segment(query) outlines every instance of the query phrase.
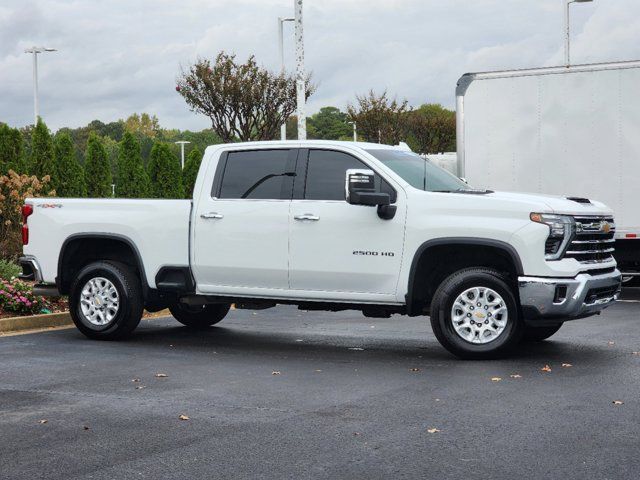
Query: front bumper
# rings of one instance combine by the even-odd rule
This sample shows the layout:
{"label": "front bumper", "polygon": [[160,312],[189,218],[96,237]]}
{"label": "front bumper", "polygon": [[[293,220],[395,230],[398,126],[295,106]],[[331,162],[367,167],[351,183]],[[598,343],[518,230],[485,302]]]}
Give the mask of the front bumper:
{"label": "front bumper", "polygon": [[587,273],[580,274],[573,278],[518,277],[520,300],[525,321],[537,325],[586,317],[597,314],[615,302],[620,294],[622,274],[616,269],[610,272],[594,275]]}

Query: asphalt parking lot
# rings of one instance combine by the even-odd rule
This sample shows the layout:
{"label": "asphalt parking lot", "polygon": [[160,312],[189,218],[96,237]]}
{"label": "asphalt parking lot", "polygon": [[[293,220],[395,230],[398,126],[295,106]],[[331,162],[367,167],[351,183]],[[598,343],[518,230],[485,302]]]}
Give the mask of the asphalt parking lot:
{"label": "asphalt parking lot", "polygon": [[170,318],[143,322],[133,339],[117,343],[87,341],[74,328],[0,338],[0,479],[235,478],[311,478],[352,479],[362,478],[623,479],[637,478],[640,467],[640,353],[640,318],[640,292],[627,292],[626,300],[597,317],[566,324],[550,342],[524,345],[515,357],[500,361],[468,362],[455,359],[439,346],[424,318],[367,319],[355,312],[331,313],[302,312],[288,306],[258,312],[234,310],[224,322],[205,332],[191,332]]}

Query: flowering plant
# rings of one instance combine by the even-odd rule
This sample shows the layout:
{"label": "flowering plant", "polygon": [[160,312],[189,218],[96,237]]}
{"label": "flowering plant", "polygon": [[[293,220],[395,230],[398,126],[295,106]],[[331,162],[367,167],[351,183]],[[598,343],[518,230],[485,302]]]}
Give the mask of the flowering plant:
{"label": "flowering plant", "polygon": [[28,314],[34,314],[43,313],[43,311],[50,311],[51,306],[44,298],[33,295],[32,287],[28,284],[19,280],[5,281],[7,280],[0,280],[0,308],[7,312],[11,312],[23,315]]}

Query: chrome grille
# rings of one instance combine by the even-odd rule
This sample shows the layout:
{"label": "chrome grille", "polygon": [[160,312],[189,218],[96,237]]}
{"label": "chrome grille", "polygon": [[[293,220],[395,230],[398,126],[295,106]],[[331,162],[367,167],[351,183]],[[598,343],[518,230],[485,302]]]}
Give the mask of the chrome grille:
{"label": "chrome grille", "polygon": [[613,217],[607,216],[575,216],[576,230],[572,240],[565,254],[565,258],[574,258],[583,263],[600,263],[610,261],[613,257],[615,242],[614,238],[615,232],[615,225]]}

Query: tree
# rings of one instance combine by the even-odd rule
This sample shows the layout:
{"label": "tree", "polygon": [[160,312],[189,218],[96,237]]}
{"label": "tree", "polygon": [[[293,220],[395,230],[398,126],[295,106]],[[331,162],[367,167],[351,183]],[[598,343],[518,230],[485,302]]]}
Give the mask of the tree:
{"label": "tree", "polygon": [[140,146],[136,138],[130,132],[126,132],[124,135],[119,147],[117,166],[116,196],[126,198],[143,198],[149,195],[149,179],[143,165],[140,150]]}
{"label": "tree", "polygon": [[188,155],[183,172],[183,184],[185,192],[185,198],[193,198],[193,191],[203,155],[198,147],[194,147]]}
{"label": "tree", "polygon": [[51,180],[49,186],[55,189],[57,186],[57,182],[54,155],[53,142],[48,127],[39,117],[38,121],[33,131],[31,139],[31,151],[30,164],[27,169],[34,175],[39,178],[49,176]]}
{"label": "tree", "polygon": [[403,140],[406,127],[406,115],[410,110],[407,100],[400,102],[396,99],[390,100],[386,91],[377,96],[372,90],[366,96],[356,96],[357,105],[348,105],[348,113],[352,120],[356,121],[358,135],[368,142],[396,144]]}
{"label": "tree", "polygon": [[456,151],[456,116],[455,112],[444,108],[438,104],[426,104],[407,114],[407,142],[414,151],[425,154],[430,153],[439,153]]}
{"label": "tree", "polygon": [[86,197],[87,191],[83,170],[76,159],[73,141],[68,133],[57,134],[55,140],[54,151],[56,182],[56,191],[59,197],[78,198]]}
{"label": "tree", "polygon": [[139,134],[146,137],[155,138],[160,129],[158,118],[154,115],[150,115],[146,113],[142,113],[141,116],[135,113],[128,117],[124,124],[126,131]]}
{"label": "tree", "polygon": [[24,172],[23,145],[23,141],[21,133],[19,130],[11,128],[7,124],[0,123],[0,175],[6,174],[10,169],[20,173]]}
{"label": "tree", "polygon": [[152,148],[148,167],[151,184],[151,193],[154,198],[171,198],[173,199],[184,198],[184,193],[181,168],[178,158],[172,152],[168,144],[160,142],[156,142]]}
{"label": "tree", "polygon": [[342,138],[349,137],[352,132],[352,127],[349,123],[349,116],[338,108],[331,106],[321,108],[319,112],[313,115],[307,119],[308,133],[309,138],[317,139],[338,140]]}
{"label": "tree", "polygon": [[[278,75],[258,66],[252,55],[246,63],[237,63],[234,55],[222,52],[217,55],[214,65],[208,60],[199,60],[186,71],[182,71],[177,81],[176,89],[186,102],[192,111],[208,116],[212,124],[212,128],[224,142],[273,139],[278,137],[280,127],[296,109],[296,81],[294,76],[282,74]],[[308,77],[307,82],[306,97],[308,98],[315,90]]]}
{"label": "tree", "polygon": [[85,175],[87,186],[87,193],[90,198],[106,198],[111,197],[112,191],[112,178],[111,167],[106,150],[100,139],[95,133],[91,133],[89,137],[85,159]]}

